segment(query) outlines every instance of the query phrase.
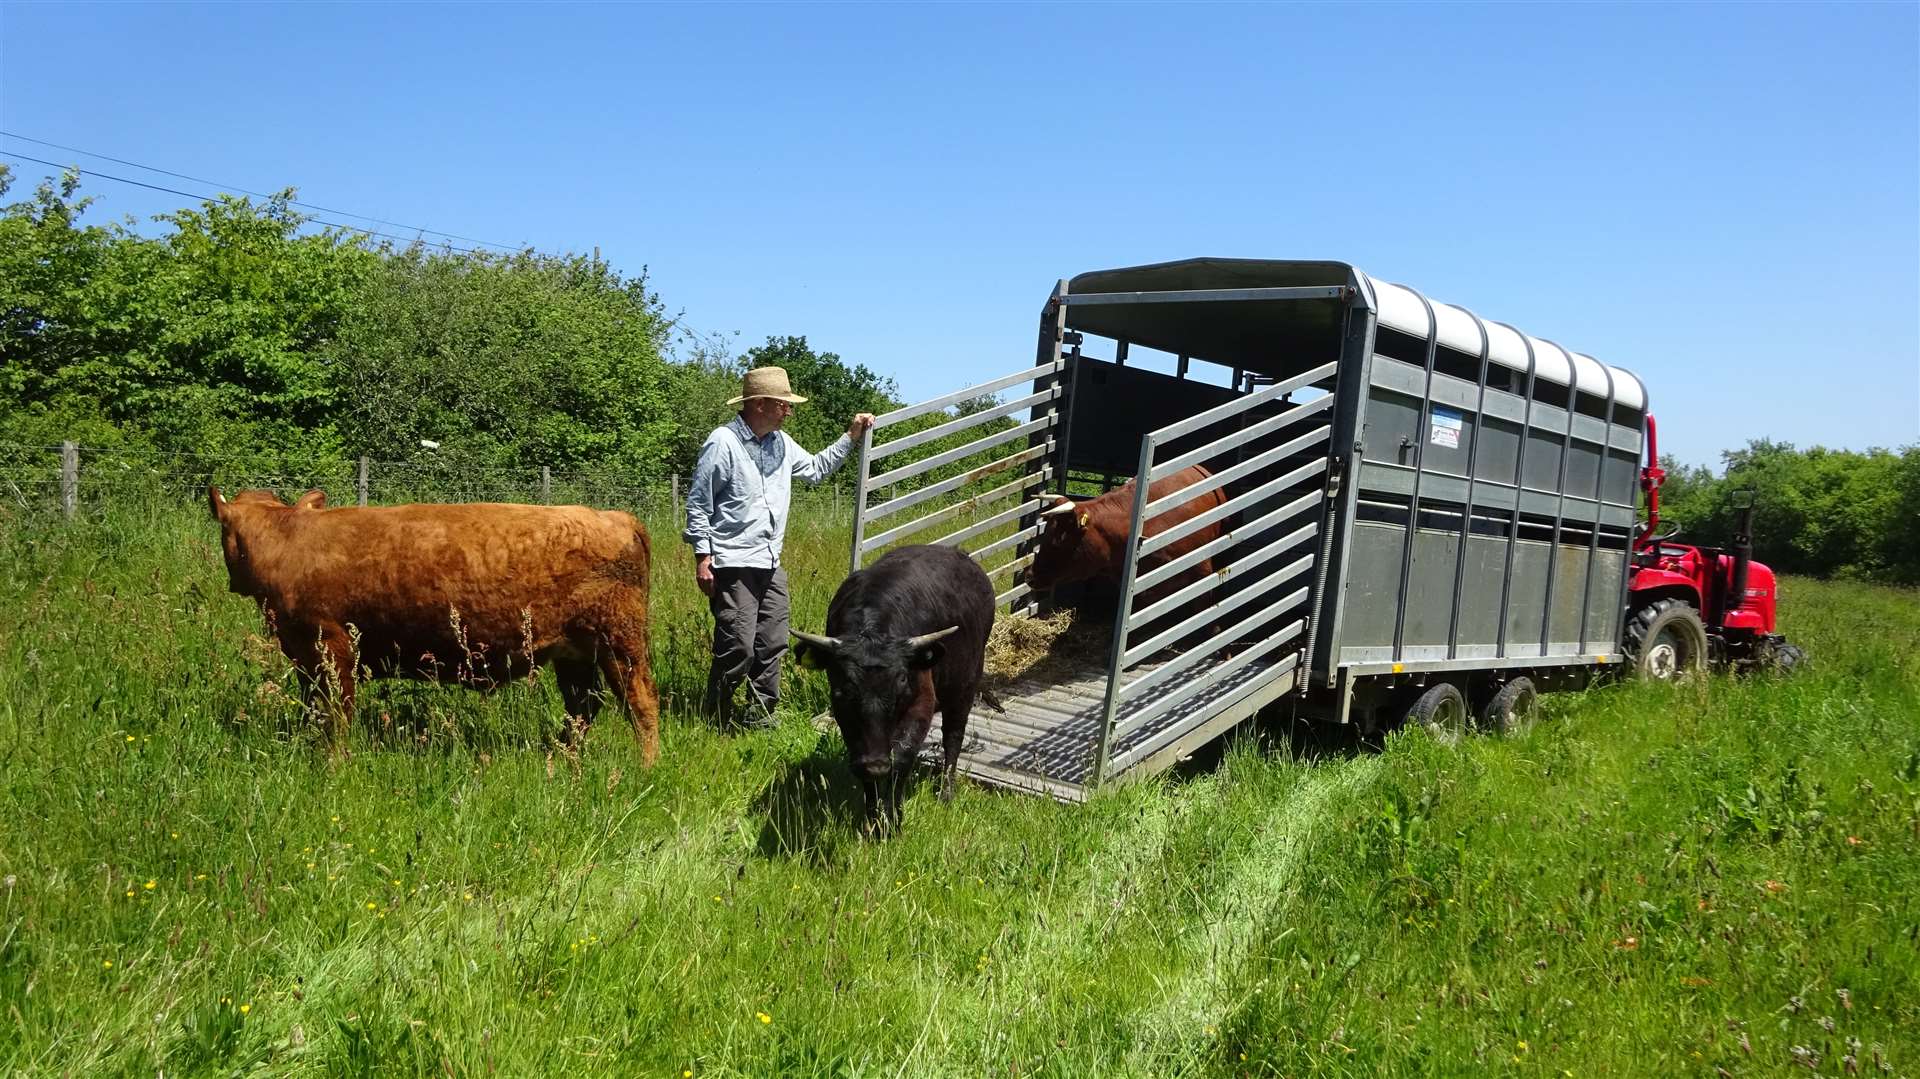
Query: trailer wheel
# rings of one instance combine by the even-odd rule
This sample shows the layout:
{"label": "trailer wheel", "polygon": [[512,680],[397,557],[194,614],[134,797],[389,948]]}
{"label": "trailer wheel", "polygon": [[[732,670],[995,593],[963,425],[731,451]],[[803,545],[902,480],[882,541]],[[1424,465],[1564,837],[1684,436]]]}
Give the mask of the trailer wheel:
{"label": "trailer wheel", "polygon": [[1522,676],[1508,681],[1485,705],[1480,716],[1483,728],[1500,733],[1510,733],[1524,728],[1538,699],[1538,693],[1532,679]]}
{"label": "trailer wheel", "polygon": [[1662,681],[1672,681],[1705,670],[1708,647],[1705,627],[1697,611],[1683,600],[1670,598],[1653,602],[1637,610],[1628,621],[1625,636],[1625,650],[1634,657],[1637,673],[1644,678]]}
{"label": "trailer wheel", "polygon": [[1468,708],[1464,697],[1456,686],[1448,682],[1441,682],[1434,685],[1421,694],[1408,709],[1406,718],[1409,725],[1417,724],[1426,729],[1435,740],[1447,744],[1457,743],[1468,727]]}

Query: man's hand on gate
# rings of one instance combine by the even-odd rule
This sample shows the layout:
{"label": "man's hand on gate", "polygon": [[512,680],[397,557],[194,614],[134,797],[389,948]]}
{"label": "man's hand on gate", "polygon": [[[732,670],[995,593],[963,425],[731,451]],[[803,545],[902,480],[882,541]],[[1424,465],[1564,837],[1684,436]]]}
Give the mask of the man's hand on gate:
{"label": "man's hand on gate", "polygon": [[696,555],[696,582],[701,592],[710,598],[713,594],[715,583],[712,567],[712,555]]}
{"label": "man's hand on gate", "polygon": [[851,439],[858,441],[867,430],[874,424],[875,418],[874,414],[863,412],[855,415],[851,421],[847,433]]}

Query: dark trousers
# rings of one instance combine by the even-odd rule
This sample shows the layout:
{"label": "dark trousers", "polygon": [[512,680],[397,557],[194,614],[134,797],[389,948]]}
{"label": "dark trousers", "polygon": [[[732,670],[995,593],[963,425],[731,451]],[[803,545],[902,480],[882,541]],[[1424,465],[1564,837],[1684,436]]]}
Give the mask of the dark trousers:
{"label": "dark trousers", "polygon": [[747,679],[753,700],[750,706],[769,715],[779,700],[780,661],[788,646],[789,626],[789,599],[784,569],[728,568],[714,567],[714,590],[709,602],[715,621],[712,660],[702,714],[723,722],[732,719],[733,695],[742,678]]}

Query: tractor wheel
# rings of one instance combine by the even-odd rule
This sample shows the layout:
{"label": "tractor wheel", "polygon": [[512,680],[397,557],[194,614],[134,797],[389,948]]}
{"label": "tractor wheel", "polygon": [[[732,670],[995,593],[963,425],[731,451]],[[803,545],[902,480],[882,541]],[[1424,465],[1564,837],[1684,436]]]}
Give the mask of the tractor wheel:
{"label": "tractor wheel", "polygon": [[1807,660],[1804,650],[1793,644],[1782,642],[1771,652],[1771,669],[1781,675],[1790,675],[1804,666]]}
{"label": "tractor wheel", "polygon": [[1423,726],[1436,740],[1446,744],[1456,744],[1469,726],[1467,704],[1459,689],[1451,683],[1442,682],[1434,685],[1421,694],[1408,709],[1406,717],[1407,724]]}
{"label": "tractor wheel", "polygon": [[1707,661],[1708,645],[1705,627],[1697,611],[1683,600],[1668,598],[1651,603],[1634,612],[1626,626],[1625,649],[1634,659],[1637,672],[1643,678],[1661,681],[1672,681],[1703,671]]}
{"label": "tractor wheel", "polygon": [[1534,684],[1529,678],[1522,676],[1510,680],[1487,702],[1481,713],[1481,724],[1484,729],[1505,734],[1524,729],[1539,696]]}

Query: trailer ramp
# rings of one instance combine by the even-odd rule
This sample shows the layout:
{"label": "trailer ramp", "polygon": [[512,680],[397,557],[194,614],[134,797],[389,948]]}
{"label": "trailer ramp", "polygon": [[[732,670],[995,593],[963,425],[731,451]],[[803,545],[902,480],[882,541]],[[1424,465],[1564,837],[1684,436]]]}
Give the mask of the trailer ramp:
{"label": "trailer ramp", "polygon": [[[1303,655],[1310,590],[1320,561],[1334,362],[1154,431],[1142,438],[1136,493],[1116,617],[1106,658],[1050,667],[1049,675],[988,686],[1005,710],[975,702],[960,771],[985,783],[1079,802],[1099,785],[1154,775],[1296,687]],[[1032,599],[1022,577],[1041,529],[1038,514],[1064,465],[1056,459],[1064,358],[1044,346],[1038,365],[879,417],[860,449],[851,566],[856,571],[888,548],[907,542],[953,543],[976,558],[994,579],[1003,619],[1031,611]],[[1225,503],[1144,540],[1141,525],[1200,495],[1223,490]],[[1204,462],[1214,475],[1202,483],[1149,503],[1150,482]],[[1180,539],[1217,523],[1220,536],[1175,559],[1159,553]],[[942,746],[938,722],[924,752],[937,762]],[[938,526],[946,533],[931,541],[924,536]],[[1212,572],[1195,572],[1208,559]]]}

